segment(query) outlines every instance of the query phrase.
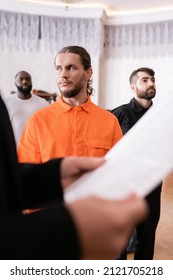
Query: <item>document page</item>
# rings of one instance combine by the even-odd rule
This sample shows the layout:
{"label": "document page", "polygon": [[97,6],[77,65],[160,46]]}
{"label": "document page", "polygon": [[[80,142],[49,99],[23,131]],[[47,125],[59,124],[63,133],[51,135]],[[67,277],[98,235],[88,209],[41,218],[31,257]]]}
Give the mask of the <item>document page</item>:
{"label": "document page", "polygon": [[151,192],[173,169],[173,93],[169,93],[164,100],[160,101],[157,105],[153,105],[144,115],[105,156],[106,162],[99,168],[84,175],[69,187],[65,192],[65,201],[70,202],[88,196],[94,195],[106,199],[114,200],[126,198],[130,193],[135,193],[141,197],[145,196]]}

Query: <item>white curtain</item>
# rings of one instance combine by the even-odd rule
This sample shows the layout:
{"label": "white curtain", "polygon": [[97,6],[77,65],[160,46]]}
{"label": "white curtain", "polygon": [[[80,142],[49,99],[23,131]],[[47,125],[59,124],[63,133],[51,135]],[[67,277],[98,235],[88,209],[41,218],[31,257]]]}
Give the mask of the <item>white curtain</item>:
{"label": "white curtain", "polygon": [[94,19],[72,18],[62,18],[54,17],[42,16],[41,29],[42,38],[44,47],[46,51],[56,52],[63,47],[69,45],[78,45],[82,46],[87,49],[90,54],[97,55],[102,55],[103,51],[104,37],[104,28],[102,23],[100,19]]}
{"label": "white curtain", "polygon": [[100,55],[103,53],[104,37],[104,27],[100,19],[65,18],[31,15],[19,13],[8,12],[0,10],[0,50],[17,51],[39,51],[39,39],[41,39],[42,44],[45,51],[50,52],[57,52],[61,48],[67,45],[80,45],[84,47],[88,50],[90,54],[96,55]]}
{"label": "white curtain", "polygon": [[169,55],[173,55],[173,20],[158,22],[151,23],[135,24],[126,25],[110,26],[105,26],[105,52],[106,56],[110,58],[138,57],[152,57]]}
{"label": "white curtain", "polygon": [[39,26],[39,16],[34,15],[30,15],[19,13],[8,12],[4,11],[0,11],[0,49],[2,50],[15,51],[32,51],[30,52],[37,50],[38,46]]}
{"label": "white curtain", "polygon": [[152,57],[168,55],[173,55],[173,20],[159,22],[111,26],[104,26],[101,19],[66,18],[46,16],[31,15],[19,13],[8,12],[0,10],[0,50],[17,51],[39,51],[39,39],[41,39],[43,49],[47,52],[55,53],[61,48],[66,45],[80,45],[86,48],[91,55],[99,56],[103,55],[110,58],[137,57]]}

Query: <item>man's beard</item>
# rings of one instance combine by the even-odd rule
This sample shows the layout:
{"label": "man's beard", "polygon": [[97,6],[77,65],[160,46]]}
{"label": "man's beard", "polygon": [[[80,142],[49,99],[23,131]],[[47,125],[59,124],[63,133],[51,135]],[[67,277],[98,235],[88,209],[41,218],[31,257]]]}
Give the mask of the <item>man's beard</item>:
{"label": "man's beard", "polygon": [[[140,91],[138,88],[136,92],[137,96],[138,97],[142,99],[149,100],[153,99],[155,97],[156,91],[154,88],[149,88],[149,89],[144,92],[145,91]],[[152,89],[152,93],[151,91]]]}
{"label": "man's beard", "polygon": [[32,89],[32,86],[29,86],[26,88],[21,87],[16,85],[18,92],[22,93],[22,94],[27,96],[28,95],[29,95]]}
{"label": "man's beard", "polygon": [[78,95],[83,87],[82,80],[84,79],[82,78],[74,88],[70,90],[61,90],[60,86],[59,88],[60,92],[63,97],[68,98],[72,98]]}

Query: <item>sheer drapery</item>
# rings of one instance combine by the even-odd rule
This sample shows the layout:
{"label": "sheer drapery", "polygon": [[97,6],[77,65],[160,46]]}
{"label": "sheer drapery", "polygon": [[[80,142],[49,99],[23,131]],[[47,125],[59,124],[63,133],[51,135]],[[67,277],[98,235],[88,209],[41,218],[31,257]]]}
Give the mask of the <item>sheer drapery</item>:
{"label": "sheer drapery", "polygon": [[61,48],[66,45],[80,45],[86,48],[91,54],[96,55],[100,55],[103,53],[104,35],[104,27],[100,19],[64,18],[44,16],[32,15],[2,11],[0,11],[0,50],[19,51],[39,51],[39,38],[42,42],[43,49],[48,52],[57,52]]}
{"label": "sheer drapery", "polygon": [[15,51],[33,51],[37,50],[38,45],[39,23],[39,17],[35,15],[31,15],[19,13],[0,11],[0,49],[2,50]]}
{"label": "sheer drapery", "polygon": [[94,19],[72,18],[63,18],[43,16],[42,17],[41,25],[43,44],[46,51],[56,52],[63,47],[69,45],[78,45],[82,46],[87,49],[90,54],[96,55],[100,55],[103,53],[104,35],[104,28],[102,23],[100,19]]}
{"label": "sheer drapery", "polygon": [[55,53],[64,46],[69,45],[80,45],[86,48],[91,55],[99,56],[104,55],[107,57],[117,58],[132,57],[152,57],[168,55],[173,55],[173,20],[148,23],[106,26],[104,26],[101,19],[86,18],[66,18],[46,16],[31,15],[4,11],[0,10],[0,50],[17,51],[39,51],[39,40],[41,40],[42,48],[47,52]]}
{"label": "sheer drapery", "polygon": [[119,58],[128,57],[151,57],[169,55],[173,55],[173,20],[167,21],[150,23],[134,24],[127,25],[109,26],[105,26],[105,52],[107,57]]}

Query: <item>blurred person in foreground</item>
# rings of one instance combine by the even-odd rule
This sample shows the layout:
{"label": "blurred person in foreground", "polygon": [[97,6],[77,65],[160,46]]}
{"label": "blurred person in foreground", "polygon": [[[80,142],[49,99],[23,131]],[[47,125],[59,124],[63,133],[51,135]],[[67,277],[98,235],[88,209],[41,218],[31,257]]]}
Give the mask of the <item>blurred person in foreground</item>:
{"label": "blurred person in foreground", "polygon": [[[98,167],[104,163],[104,158],[79,158],[73,157],[62,159],[55,159],[42,164],[18,164],[17,159],[15,141],[11,125],[5,105],[0,96],[0,129],[1,133],[0,142],[0,220],[1,227],[0,236],[0,259],[6,260],[19,259],[54,259],[59,260],[82,259],[90,259],[93,255],[98,259],[107,259],[119,254],[124,247],[135,225],[145,217],[147,213],[147,207],[144,201],[134,195],[122,201],[109,201],[94,197],[88,197],[68,204],[63,201],[63,190],[66,188],[82,174]],[[46,209],[41,210],[28,215],[23,215],[21,210],[32,207],[39,207],[42,203],[47,204]]]}

